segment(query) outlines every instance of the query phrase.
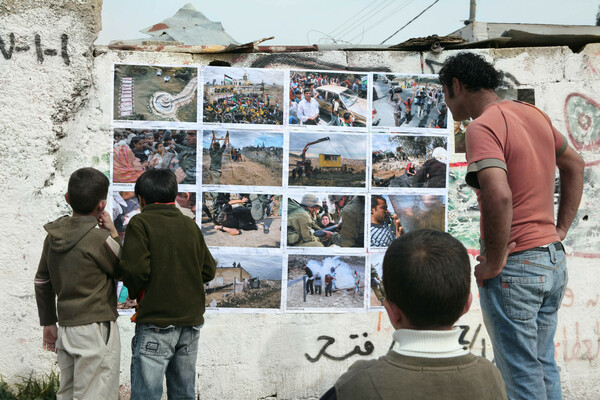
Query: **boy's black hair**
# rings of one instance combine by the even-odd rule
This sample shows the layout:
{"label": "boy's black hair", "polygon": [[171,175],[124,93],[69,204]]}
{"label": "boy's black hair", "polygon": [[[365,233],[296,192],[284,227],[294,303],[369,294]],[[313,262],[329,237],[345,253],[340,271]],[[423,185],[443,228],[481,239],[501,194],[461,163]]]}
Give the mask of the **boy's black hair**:
{"label": "boy's black hair", "polygon": [[109,186],[109,180],[103,173],[93,168],[80,168],[72,173],[69,179],[68,186],[68,195],[69,203],[75,213],[82,214],[90,214],[101,201],[106,199]]}
{"label": "boy's black hair", "polygon": [[416,329],[434,329],[453,325],[463,313],[470,291],[471,274],[470,261],[466,250],[462,243],[447,233],[433,230],[418,230],[403,235],[392,242],[385,254],[383,264],[383,283],[387,300],[397,305]]}
{"label": "boy's black hair", "polygon": [[439,80],[448,90],[449,96],[453,98],[452,79],[456,78],[464,84],[465,88],[469,91],[476,91],[482,89],[495,89],[500,86],[503,78],[503,73],[497,70],[480,55],[468,52],[461,52],[446,59],[439,73]]}
{"label": "boy's black hair", "polygon": [[143,198],[146,202],[146,204],[159,203],[169,203],[174,202],[178,191],[178,186],[175,174],[167,169],[150,169],[142,174],[136,181],[134,189],[135,195]]}

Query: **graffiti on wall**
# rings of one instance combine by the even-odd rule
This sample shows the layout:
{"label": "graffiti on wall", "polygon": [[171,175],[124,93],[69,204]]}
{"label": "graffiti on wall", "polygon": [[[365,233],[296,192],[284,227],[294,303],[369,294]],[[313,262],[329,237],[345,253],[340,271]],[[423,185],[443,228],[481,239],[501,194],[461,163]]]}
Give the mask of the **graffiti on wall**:
{"label": "graffiti on wall", "polygon": [[564,109],[564,115],[567,131],[571,144],[582,156],[586,163],[584,178],[584,192],[577,216],[565,241],[565,245],[572,247],[575,255],[586,257],[600,257],[600,214],[598,207],[594,204],[594,200],[599,195],[600,179],[600,160],[598,156],[600,149],[600,104],[589,96],[581,93],[571,93],[565,98]]}
{"label": "graffiti on wall", "polygon": [[[375,348],[371,341],[367,340],[363,343],[364,351],[360,345],[355,345],[352,350],[344,354],[337,355],[331,354],[327,351],[328,347],[332,345],[336,342],[336,339],[330,336],[322,335],[317,338],[317,341],[323,341],[323,345],[319,351],[315,356],[311,356],[307,353],[305,353],[306,359],[311,362],[314,363],[323,357],[336,361],[342,361],[355,355],[363,356],[367,356],[372,354]],[[354,334],[349,335],[349,338],[353,340],[358,339],[362,337],[367,338],[369,333],[364,332],[362,335]]]}
{"label": "graffiti on wall", "polygon": [[[70,58],[68,52],[68,40],[69,38],[67,34],[62,34],[60,40],[60,49],[44,47],[40,35],[36,34],[34,37],[33,44],[37,60],[39,63],[43,63],[46,57],[52,57],[56,56],[60,53],[65,65],[70,65]],[[5,60],[10,60],[15,53],[20,53],[29,52],[33,48],[25,42],[24,44],[17,44],[16,38],[14,33],[10,33],[7,37],[0,34],[0,50]]]}

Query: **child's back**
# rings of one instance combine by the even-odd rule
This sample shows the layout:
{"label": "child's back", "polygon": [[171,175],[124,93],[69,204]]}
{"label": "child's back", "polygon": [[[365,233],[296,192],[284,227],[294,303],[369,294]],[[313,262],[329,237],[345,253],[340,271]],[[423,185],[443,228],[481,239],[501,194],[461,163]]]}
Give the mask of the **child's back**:
{"label": "child's back", "polygon": [[168,398],[195,398],[196,361],[200,328],[204,322],[205,300],[204,283],[213,279],[216,271],[216,263],[210,253],[199,228],[193,220],[185,216],[176,208],[174,203],[177,193],[177,181],[172,171],[161,169],[152,169],[141,175],[136,182],[135,192],[139,199],[142,212],[131,219],[127,227],[120,268],[124,283],[132,297],[138,299],[138,310],[135,316],[136,327],[132,345],[131,378],[131,399],[158,400],[162,397],[163,379],[166,375]]}
{"label": "child's back", "polygon": [[66,216],[45,225],[44,228],[48,233],[44,246],[36,281],[36,292],[39,293],[38,304],[42,325],[48,325],[57,322],[53,299],[49,304],[45,300],[52,293],[46,293],[47,290],[53,290],[57,296],[58,321],[61,326],[76,326],[94,322],[113,321],[117,318],[117,306],[116,289],[113,277],[118,261],[119,244],[111,238],[106,230],[96,229],[97,221],[93,216],[70,217]]}
{"label": "child's back", "polygon": [[[46,350],[57,352],[60,375],[60,386],[57,399],[88,398],[117,398],[119,385],[120,341],[116,318],[116,287],[113,279],[119,260],[120,246],[117,232],[105,209],[109,181],[103,174],[91,168],[84,168],[74,172],[69,181],[69,187],[66,198],[73,209],[73,217],[66,216],[44,226],[48,234],[45,240],[42,254],[34,282],[40,322],[44,326],[43,345]],[[97,225],[105,229],[96,229]]]}

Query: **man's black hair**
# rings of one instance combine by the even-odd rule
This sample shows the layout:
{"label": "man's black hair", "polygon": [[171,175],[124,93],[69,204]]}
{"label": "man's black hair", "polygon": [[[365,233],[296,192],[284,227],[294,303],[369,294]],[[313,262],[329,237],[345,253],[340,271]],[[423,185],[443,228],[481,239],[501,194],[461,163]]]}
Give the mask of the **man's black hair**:
{"label": "man's black hair", "polygon": [[379,201],[381,201],[385,204],[387,203],[384,197],[380,195],[372,195],[371,198],[371,210],[375,209],[378,205]]}
{"label": "man's black hair", "polygon": [[103,173],[93,168],[80,168],[71,174],[68,184],[68,195],[69,203],[75,213],[82,214],[90,214],[101,201],[106,199],[109,186],[109,180]]}
{"label": "man's black hair", "polygon": [[439,73],[440,82],[447,88],[449,96],[453,98],[452,79],[456,78],[464,84],[465,88],[469,91],[476,91],[482,89],[495,89],[500,86],[503,78],[502,72],[498,71],[480,55],[468,52],[461,52],[446,59]]}
{"label": "man's black hair", "polygon": [[146,204],[159,203],[170,203],[175,201],[178,187],[176,177],[174,173],[167,169],[150,169],[142,174],[136,181],[134,189],[135,195],[143,198],[146,202]]}
{"label": "man's black hair", "polygon": [[383,263],[383,283],[387,300],[397,305],[416,329],[432,329],[451,326],[458,320],[464,310],[470,291],[471,274],[470,261],[466,250],[462,243],[447,233],[433,230],[418,230],[403,235],[393,241],[386,252]]}

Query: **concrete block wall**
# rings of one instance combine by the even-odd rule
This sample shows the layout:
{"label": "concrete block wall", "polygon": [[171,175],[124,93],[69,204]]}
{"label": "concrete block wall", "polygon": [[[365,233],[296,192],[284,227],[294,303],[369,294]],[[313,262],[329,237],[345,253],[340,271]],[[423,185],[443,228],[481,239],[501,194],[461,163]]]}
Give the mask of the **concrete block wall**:
{"label": "concrete block wall", "polygon": [[[55,355],[42,350],[33,287],[33,280],[44,236],[42,224],[70,211],[62,198],[70,172],[87,165],[108,172],[110,147],[111,67],[114,62],[206,65],[216,59],[229,62],[234,66],[269,68],[343,69],[411,73],[435,73],[451,51],[439,54],[411,52],[330,52],[267,54],[226,54],[204,55],[118,51],[92,47],[100,26],[101,0],[0,1],[0,171],[2,227],[0,261],[0,344],[0,375],[10,382],[33,371],[41,374],[55,367]],[[600,97],[600,45],[590,45],[576,55],[566,47],[478,50],[506,74],[506,84],[518,88],[534,88],[536,102],[586,159],[585,193],[579,214],[566,242],[569,267],[569,285],[560,314],[555,346],[565,399],[600,399],[599,367],[600,347],[600,222],[600,211],[594,202],[600,196]],[[363,357],[352,353],[354,346],[362,346],[368,340],[374,345],[373,358],[385,354],[390,346],[392,329],[385,313],[371,312],[359,314],[208,314],[202,332],[197,368],[199,398],[255,399],[264,398],[299,399],[319,398],[353,362]],[[458,322],[470,327],[465,339],[474,341],[472,352],[492,358],[492,352],[476,300],[472,310]],[[125,398],[129,383],[130,341],[134,327],[126,318],[119,319],[122,343],[121,381]],[[313,363],[307,358],[316,356],[326,344],[320,335],[336,339],[325,351],[331,356],[349,356],[340,362],[323,356]],[[463,156],[452,153],[452,175],[464,176]],[[450,188],[450,209],[462,209],[455,183]],[[454,234],[475,236],[478,226],[462,224]]]}

